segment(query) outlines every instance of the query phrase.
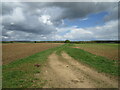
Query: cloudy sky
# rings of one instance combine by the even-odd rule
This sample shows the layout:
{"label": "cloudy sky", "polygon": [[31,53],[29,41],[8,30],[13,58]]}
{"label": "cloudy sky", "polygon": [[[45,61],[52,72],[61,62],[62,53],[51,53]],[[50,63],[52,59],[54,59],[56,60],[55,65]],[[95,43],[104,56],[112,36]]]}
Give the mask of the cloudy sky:
{"label": "cloudy sky", "polygon": [[2,40],[40,40],[38,41],[45,40],[67,40],[65,39],[74,40],[101,40],[117,40],[118,38],[118,7],[117,2],[2,2],[2,16],[0,16],[0,20],[2,20],[2,26],[1,24],[2,30]]}

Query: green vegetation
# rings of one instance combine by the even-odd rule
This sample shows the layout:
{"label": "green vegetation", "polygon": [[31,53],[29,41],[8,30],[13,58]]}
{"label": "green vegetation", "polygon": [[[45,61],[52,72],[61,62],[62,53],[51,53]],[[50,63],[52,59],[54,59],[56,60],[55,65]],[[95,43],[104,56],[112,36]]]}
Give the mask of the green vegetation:
{"label": "green vegetation", "polygon": [[87,52],[83,50],[74,48],[66,48],[65,50],[69,55],[75,59],[80,61],[91,66],[91,67],[95,68],[101,72],[109,73],[113,75],[118,75],[118,69],[117,65],[114,64],[116,63],[114,59],[114,61],[106,59],[105,57],[97,56],[93,54]]}
{"label": "green vegetation", "polygon": [[[104,57],[98,56],[95,55],[81,49],[73,48],[72,47],[76,45],[74,44],[65,44],[58,47],[52,48],[41,52],[28,57],[23,59],[17,60],[7,65],[4,65],[3,68],[3,88],[28,88],[42,87],[46,81],[41,78],[36,78],[34,75],[41,72],[41,67],[43,67],[45,62],[46,62],[48,56],[55,51],[59,56],[61,52],[64,51],[70,55],[72,57],[77,60],[94,68],[100,72],[104,72],[109,74],[117,76],[118,74],[118,68],[117,64],[118,62],[114,60],[110,60]],[[40,67],[35,67],[34,65],[36,64],[40,64]],[[120,76],[120,73],[119,74]]]}
{"label": "green vegetation", "polygon": [[[3,68],[3,81],[2,79],[3,83],[2,81],[3,88],[22,88],[20,87],[24,88],[37,87],[42,87],[45,82],[45,81],[40,78],[39,80],[33,76],[37,73],[40,73],[40,70],[42,66],[44,66],[45,61],[46,61],[48,56],[53,52],[58,49],[62,47],[63,46],[59,46],[59,47],[52,48],[41,52],[33,55],[26,58],[25,58],[18,60],[15,61],[7,65],[4,65]],[[42,65],[40,67],[36,67],[33,65],[38,64]],[[38,83],[40,84],[37,84]]]}
{"label": "green vegetation", "polygon": [[[118,64],[117,60],[111,60],[101,56],[97,56],[81,49],[73,48],[70,47],[75,45],[73,44],[66,44],[68,45],[64,46],[64,48],[59,49],[57,52],[58,55],[60,55],[60,52],[64,51],[68,53],[70,56],[79,61],[90,66],[94,68],[100,72],[103,72],[108,73],[112,75],[116,75],[117,77],[118,73],[118,65],[116,64]],[[119,74],[120,76],[120,73]]]}
{"label": "green vegetation", "polygon": [[94,54],[99,56],[103,56],[109,59],[115,60],[119,60],[120,58],[118,56],[119,44],[111,43],[112,44],[108,43],[102,43],[104,44],[100,43],[96,43],[92,44],[74,44],[74,47],[78,47],[76,48],[80,47],[79,48]]}
{"label": "green vegetation", "polygon": [[111,47],[109,48],[113,47],[118,48],[119,44],[115,43],[110,43],[112,44],[108,43],[94,43],[92,44],[89,43],[85,44],[74,44],[74,46],[87,47],[99,47],[97,46],[106,47]]}

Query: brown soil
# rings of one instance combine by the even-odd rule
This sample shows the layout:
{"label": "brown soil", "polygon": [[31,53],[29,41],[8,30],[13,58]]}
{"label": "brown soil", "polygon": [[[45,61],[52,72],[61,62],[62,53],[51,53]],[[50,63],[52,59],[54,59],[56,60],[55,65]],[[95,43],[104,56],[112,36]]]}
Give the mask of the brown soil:
{"label": "brown soil", "polygon": [[10,44],[12,43],[8,44],[2,44],[2,59],[3,63],[2,61],[3,64],[7,64],[15,60],[23,58],[34,54],[45,50],[51,48],[61,45],[63,43],[54,43],[56,44],[52,43],[16,43]]}
{"label": "brown soil", "polygon": [[89,46],[73,47],[75,48],[79,48],[94,54],[99,56],[103,56],[109,59],[116,60],[120,59],[118,56],[118,50],[119,52],[118,47],[114,47],[102,46],[98,45],[100,46],[95,45],[97,46],[93,45],[90,45],[92,46],[87,47]]}
{"label": "brown soil", "polygon": [[117,80],[114,79],[106,76],[106,75],[100,73],[91,68],[90,68],[87,66],[80,63],[72,58],[67,54],[63,52],[62,55],[63,56],[58,56],[54,53],[48,57],[48,61],[45,67],[43,67],[42,71],[38,76],[37,74],[38,79],[39,77],[43,79],[43,80],[47,80],[47,81],[43,88],[117,88],[118,86]]}

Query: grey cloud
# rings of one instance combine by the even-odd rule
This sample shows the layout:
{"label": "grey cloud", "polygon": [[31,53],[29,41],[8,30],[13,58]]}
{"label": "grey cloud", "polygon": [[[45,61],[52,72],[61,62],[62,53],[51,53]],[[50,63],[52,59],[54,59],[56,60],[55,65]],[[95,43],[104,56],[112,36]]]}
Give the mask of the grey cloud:
{"label": "grey cloud", "polygon": [[37,22],[39,21],[35,21],[29,20],[27,18],[27,21],[19,23],[16,23],[12,25],[9,23],[7,23],[7,24],[3,22],[4,28],[8,30],[21,31],[27,32],[30,33],[43,34],[49,34],[57,30],[52,26],[47,25]]}
{"label": "grey cloud", "polygon": [[[106,11],[113,8],[116,4],[115,2],[96,2],[98,3],[94,2],[86,2],[88,3],[84,2],[44,2],[40,3],[36,2],[25,2],[27,3],[22,2],[21,4],[22,4],[21,6],[23,7],[24,5],[24,11],[27,12],[33,13],[33,11],[36,15],[35,11],[36,9],[40,9],[47,8],[47,9],[55,7],[51,12],[51,15],[54,14],[54,10],[53,12],[54,9],[59,7],[60,8],[64,11],[60,17],[59,17],[55,19],[60,19],[58,20],[66,18],[72,19],[77,18],[82,18],[88,15],[88,14],[95,13],[103,11]],[[17,5],[15,3],[13,6],[7,5],[9,6],[5,5],[7,6],[3,6],[3,10],[5,7],[9,9],[12,8],[10,7],[14,8],[12,7]],[[60,10],[57,10],[56,14],[60,12]],[[49,9],[48,12],[47,10],[48,14],[50,14]],[[4,11],[6,11],[5,9]]]}
{"label": "grey cloud", "polygon": [[3,36],[2,34],[2,39],[3,41],[12,40],[10,41],[14,40],[21,41],[27,40],[25,41],[39,40],[47,40],[49,39],[45,37],[47,36],[37,34],[31,33],[20,31],[14,31],[6,30],[2,32]]}
{"label": "grey cloud", "polygon": [[103,11],[108,11],[108,10],[113,8],[116,3],[114,2],[110,3],[112,2],[96,2],[98,3],[92,2],[86,2],[88,3],[84,2],[79,2],[81,3],[77,2],[67,2],[69,3],[61,2],[57,2],[55,3],[51,3],[47,4],[47,7],[52,6],[60,7],[64,9],[64,11],[62,17],[63,19],[66,18],[72,19],[77,18],[81,18],[85,17],[90,14],[93,13],[97,13]]}
{"label": "grey cloud", "polygon": [[[3,40],[13,39],[14,40],[24,39],[29,40],[33,39],[34,40],[51,40],[55,39],[55,33],[58,30],[55,28],[61,28],[58,26],[62,25],[62,20],[67,19],[71,19],[84,18],[88,16],[89,14],[101,12],[103,11],[112,11],[112,12],[113,14],[109,17],[105,17],[108,18],[111,20],[113,20],[116,18],[111,18],[114,17],[116,14],[117,9],[113,10],[112,9],[115,3],[113,2],[101,2],[97,3],[91,2],[86,2],[88,3],[83,2],[77,3],[79,2],[48,2],[42,2],[32,2],[12,3],[6,3],[4,2],[2,6],[3,23],[1,24],[4,26],[3,31]],[[50,22],[53,24],[49,25],[47,23],[43,23],[43,21],[39,21],[39,17],[41,17],[44,15],[49,15],[50,17]],[[16,14],[15,11],[16,8],[20,8],[21,12],[20,14]],[[79,37],[80,36],[76,37],[77,38],[71,36],[70,38],[74,39],[78,39]],[[56,35],[59,39],[62,39],[62,37],[58,35]],[[13,33],[8,33],[11,31],[13,31]],[[101,32],[96,32],[96,34],[100,33]],[[85,38],[88,39],[90,39],[90,37]],[[102,35],[103,34],[104,36],[104,33],[100,34]],[[83,37],[85,40],[84,36],[83,34]],[[67,38],[67,35],[66,37],[63,38]],[[112,33],[111,31],[110,33]],[[12,24],[13,23],[15,24]]]}
{"label": "grey cloud", "polygon": [[11,14],[16,7],[20,7],[24,8],[24,5],[22,3],[18,2],[2,2],[2,15]]}
{"label": "grey cloud", "polygon": [[[15,17],[10,15],[4,16],[3,15],[3,20],[2,25],[5,27],[3,28],[7,30],[22,31],[30,33],[43,34],[49,34],[56,31],[55,27],[51,25],[48,25],[43,23],[38,20],[39,17],[32,15],[34,16],[30,15],[29,15],[23,12],[23,15],[25,16],[21,16],[17,15],[20,17],[16,17],[15,15]],[[23,19],[24,17],[25,19],[26,20]],[[21,18],[20,20],[18,19]],[[24,20],[21,20],[22,19]],[[11,24],[12,23],[14,24]]]}
{"label": "grey cloud", "polygon": [[118,6],[117,6],[113,7],[113,8],[109,10],[108,15],[107,14],[104,18],[104,20],[108,22],[109,21],[113,20],[117,20],[118,18],[118,16],[120,13],[118,9]]}

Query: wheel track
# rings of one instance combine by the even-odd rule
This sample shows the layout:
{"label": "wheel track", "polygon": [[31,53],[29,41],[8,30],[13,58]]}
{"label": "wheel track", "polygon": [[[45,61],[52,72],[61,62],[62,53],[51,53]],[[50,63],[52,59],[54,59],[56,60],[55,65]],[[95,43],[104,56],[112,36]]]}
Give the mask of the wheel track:
{"label": "wheel track", "polygon": [[40,76],[41,77],[45,80],[47,80],[47,81],[43,88],[101,88],[99,87],[104,88],[117,88],[118,84],[116,80],[111,79],[108,77],[92,69],[87,66],[82,64],[76,60],[75,60],[69,56],[69,55],[64,52],[62,52],[61,56],[56,55],[55,53],[51,54],[48,58],[48,62],[47,62],[45,67],[43,68],[41,73]]}

